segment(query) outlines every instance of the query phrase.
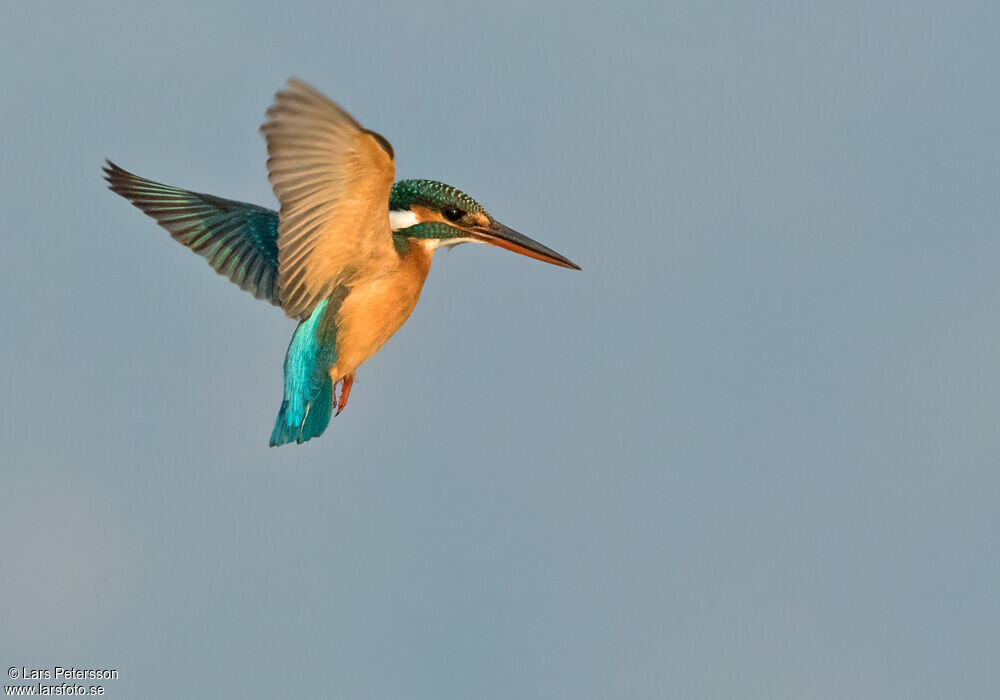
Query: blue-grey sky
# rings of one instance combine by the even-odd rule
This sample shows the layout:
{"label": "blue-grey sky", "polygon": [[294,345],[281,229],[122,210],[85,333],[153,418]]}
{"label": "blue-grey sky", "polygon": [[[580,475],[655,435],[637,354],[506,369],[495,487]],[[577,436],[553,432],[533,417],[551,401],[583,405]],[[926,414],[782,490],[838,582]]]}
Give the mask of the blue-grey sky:
{"label": "blue-grey sky", "polygon": [[[4,215],[0,542],[0,661],[6,666],[119,668],[106,697],[168,697],[832,699],[996,698],[1000,649],[1000,273],[1000,6],[996,2],[444,3],[411,3],[122,3],[5,3],[0,12],[0,201]],[[584,269],[573,273],[480,245],[439,253],[413,318],[359,373],[350,405],[319,441],[275,450],[266,446],[281,397],[283,355],[295,323],[227,282],[103,184],[99,169],[105,155],[148,178],[246,201],[273,205],[258,127],[273,94],[291,74],[308,80],[394,144],[398,176],[438,178],[467,190],[501,220],[576,260]]]}

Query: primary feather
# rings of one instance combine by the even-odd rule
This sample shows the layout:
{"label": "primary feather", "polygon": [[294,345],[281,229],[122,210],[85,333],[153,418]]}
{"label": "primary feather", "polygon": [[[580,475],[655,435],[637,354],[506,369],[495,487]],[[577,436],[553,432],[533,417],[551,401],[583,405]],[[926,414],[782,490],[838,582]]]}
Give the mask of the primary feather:
{"label": "primary feather", "polygon": [[213,269],[256,297],[280,306],[277,284],[278,272],[278,212],[255,205],[194,192],[158,183],[126,171],[109,160],[104,168],[105,176],[111,190],[124,197],[170,232],[172,237],[206,259]]}

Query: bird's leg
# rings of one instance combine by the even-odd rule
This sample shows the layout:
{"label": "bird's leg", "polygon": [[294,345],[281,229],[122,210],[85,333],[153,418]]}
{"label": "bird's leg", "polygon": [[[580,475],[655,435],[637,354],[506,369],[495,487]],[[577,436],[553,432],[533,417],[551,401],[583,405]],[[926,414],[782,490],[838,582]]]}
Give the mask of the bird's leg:
{"label": "bird's leg", "polygon": [[354,374],[348,374],[342,379],[340,394],[337,404],[337,409],[335,416],[339,415],[346,406],[348,399],[354,380]]}

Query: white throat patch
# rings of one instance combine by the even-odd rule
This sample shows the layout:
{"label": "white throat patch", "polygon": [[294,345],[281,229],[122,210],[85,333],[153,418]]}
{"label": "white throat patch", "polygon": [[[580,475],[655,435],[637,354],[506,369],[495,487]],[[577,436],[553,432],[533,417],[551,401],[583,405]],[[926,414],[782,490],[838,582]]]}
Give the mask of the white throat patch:
{"label": "white throat patch", "polygon": [[450,248],[458,244],[471,242],[476,243],[482,243],[482,241],[470,237],[465,238],[431,239],[421,239],[420,242],[428,251],[433,251],[439,248]]}

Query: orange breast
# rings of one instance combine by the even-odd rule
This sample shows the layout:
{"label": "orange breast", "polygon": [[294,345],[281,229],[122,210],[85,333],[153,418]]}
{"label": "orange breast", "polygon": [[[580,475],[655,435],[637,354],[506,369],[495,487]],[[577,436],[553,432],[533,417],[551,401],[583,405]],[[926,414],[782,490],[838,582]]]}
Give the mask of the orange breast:
{"label": "orange breast", "polygon": [[354,372],[360,365],[377,352],[405,322],[415,307],[430,267],[432,252],[421,245],[412,245],[406,255],[398,259],[398,264],[386,274],[363,277],[355,283],[341,305],[337,325],[337,364],[329,371],[334,381]]}

